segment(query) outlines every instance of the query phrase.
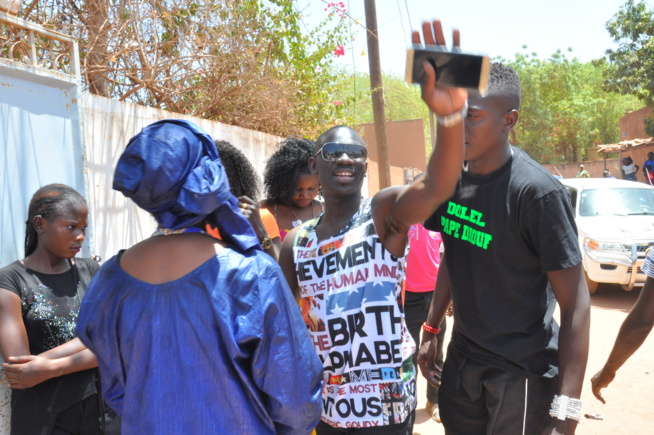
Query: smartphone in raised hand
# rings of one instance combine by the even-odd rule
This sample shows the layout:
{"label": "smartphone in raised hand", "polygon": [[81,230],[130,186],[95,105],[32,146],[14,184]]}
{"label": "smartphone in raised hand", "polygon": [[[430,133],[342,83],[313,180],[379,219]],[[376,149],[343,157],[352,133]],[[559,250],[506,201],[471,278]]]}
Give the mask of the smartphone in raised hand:
{"label": "smartphone in raised hand", "polygon": [[421,84],[425,75],[423,61],[430,62],[436,72],[436,86],[451,87],[458,87],[477,90],[481,95],[485,95],[488,84],[490,69],[490,56],[471,54],[445,50],[438,46],[427,46],[421,47],[417,46],[408,50],[407,55],[406,72],[405,81],[410,84]]}

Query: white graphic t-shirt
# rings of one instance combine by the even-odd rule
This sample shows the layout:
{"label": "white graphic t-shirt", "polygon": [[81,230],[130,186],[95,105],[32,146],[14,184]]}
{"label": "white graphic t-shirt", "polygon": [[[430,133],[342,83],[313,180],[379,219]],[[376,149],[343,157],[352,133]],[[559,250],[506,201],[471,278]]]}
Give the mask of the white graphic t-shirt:
{"label": "white graphic t-shirt", "polygon": [[371,427],[402,423],[416,406],[414,369],[411,360],[415,345],[406,327],[401,298],[405,273],[404,258],[398,259],[385,250],[374,230],[369,199],[364,201],[359,211],[339,234],[318,243],[315,228],[321,216],[305,223],[299,230],[294,241],[293,253],[301,296],[302,313],[317,352],[324,366],[323,409],[322,420],[335,427]]}

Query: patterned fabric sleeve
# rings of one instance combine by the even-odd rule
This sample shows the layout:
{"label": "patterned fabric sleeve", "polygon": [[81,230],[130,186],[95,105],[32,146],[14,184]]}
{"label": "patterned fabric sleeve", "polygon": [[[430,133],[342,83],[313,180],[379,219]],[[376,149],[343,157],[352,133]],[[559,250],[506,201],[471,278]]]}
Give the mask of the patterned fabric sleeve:
{"label": "patterned fabric sleeve", "polygon": [[648,276],[654,278],[654,248],[650,248],[646,258],[642,267],[642,271]]}

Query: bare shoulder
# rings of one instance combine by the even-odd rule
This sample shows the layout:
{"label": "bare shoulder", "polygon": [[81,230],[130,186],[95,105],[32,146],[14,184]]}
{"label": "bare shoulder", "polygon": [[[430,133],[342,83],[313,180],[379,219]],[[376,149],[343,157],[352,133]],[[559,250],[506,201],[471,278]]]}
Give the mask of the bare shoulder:
{"label": "bare shoulder", "polygon": [[206,235],[194,233],[176,235],[152,237],[137,244],[125,251],[120,260],[120,266],[128,274],[139,280],[153,284],[159,284],[179,279],[197,268],[221,251],[226,245],[225,243]]}

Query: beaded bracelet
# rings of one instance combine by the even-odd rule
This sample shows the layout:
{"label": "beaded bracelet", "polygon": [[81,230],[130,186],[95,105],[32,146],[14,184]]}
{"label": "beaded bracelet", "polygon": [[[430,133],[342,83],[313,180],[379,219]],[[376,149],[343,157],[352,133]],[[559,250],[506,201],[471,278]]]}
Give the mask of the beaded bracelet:
{"label": "beaded bracelet", "polygon": [[424,322],[422,326],[423,330],[430,333],[434,334],[438,334],[441,332],[441,328],[436,328],[431,326],[426,322]]}
{"label": "beaded bracelet", "polygon": [[569,418],[573,420],[580,421],[581,417],[581,410],[582,404],[581,400],[568,397],[569,396],[563,396],[555,395],[554,399],[553,399],[549,413],[550,416],[563,421]]}

